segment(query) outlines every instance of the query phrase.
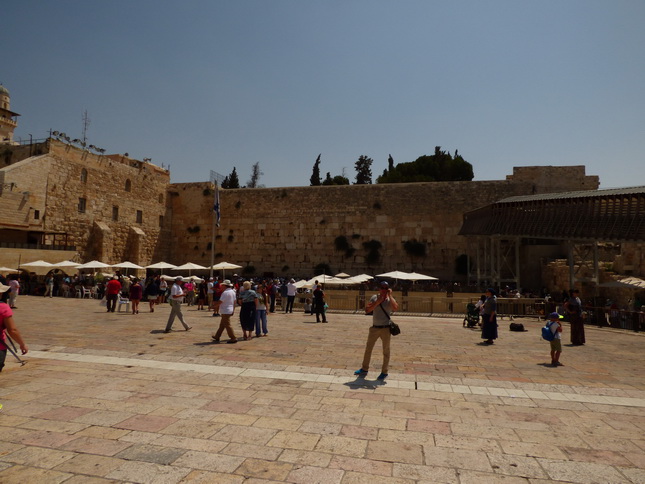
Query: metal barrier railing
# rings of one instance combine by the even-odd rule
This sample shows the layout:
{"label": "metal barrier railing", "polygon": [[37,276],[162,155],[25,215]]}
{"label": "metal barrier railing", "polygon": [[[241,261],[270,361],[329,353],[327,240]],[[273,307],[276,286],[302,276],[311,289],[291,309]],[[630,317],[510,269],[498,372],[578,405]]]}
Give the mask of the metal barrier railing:
{"label": "metal barrier railing", "polygon": [[617,309],[613,309],[609,307],[601,307],[585,306],[583,315],[585,315],[585,324],[596,325],[599,327],[608,327],[620,329],[631,330],[636,332],[645,331],[645,313],[643,310],[639,311],[634,311]]}
{"label": "metal barrier railing", "polygon": [[[398,315],[432,316],[437,315],[452,317],[465,317],[467,304],[477,302],[471,297],[421,296],[417,294],[409,296],[397,296],[399,306]],[[545,313],[545,303],[543,299],[510,299],[498,298],[498,314],[501,318],[506,317],[543,317]],[[330,312],[363,313],[365,305],[365,296],[351,292],[343,293],[338,292],[327,294],[326,299]],[[294,307],[299,310],[303,310],[305,298],[298,294],[295,301]]]}

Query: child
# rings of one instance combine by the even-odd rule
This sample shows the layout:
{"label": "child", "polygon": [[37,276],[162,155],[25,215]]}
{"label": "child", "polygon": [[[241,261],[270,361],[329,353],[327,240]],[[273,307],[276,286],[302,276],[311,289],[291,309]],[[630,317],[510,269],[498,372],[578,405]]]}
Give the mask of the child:
{"label": "child", "polygon": [[564,317],[557,313],[558,312],[554,312],[549,315],[547,325],[554,335],[554,339],[550,341],[551,353],[551,363],[553,367],[564,366],[559,360],[562,351],[561,342],[562,325],[560,321]]}

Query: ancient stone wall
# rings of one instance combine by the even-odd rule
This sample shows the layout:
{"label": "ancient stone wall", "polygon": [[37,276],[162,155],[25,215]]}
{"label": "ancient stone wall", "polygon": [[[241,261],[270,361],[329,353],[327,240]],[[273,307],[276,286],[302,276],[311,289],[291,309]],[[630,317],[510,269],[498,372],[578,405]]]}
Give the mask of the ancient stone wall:
{"label": "ancient stone wall", "polygon": [[[224,260],[246,266],[254,266],[256,274],[270,273],[310,276],[318,264],[328,264],[333,272],[378,273],[393,270],[418,271],[444,279],[455,279],[455,259],[467,251],[467,239],[458,235],[464,213],[506,197],[563,190],[597,189],[597,177],[586,177],[583,171],[564,166],[564,171],[572,176],[559,177],[560,167],[549,167],[549,176],[545,179],[521,170],[504,181],[422,183],[220,190],[222,219],[215,238],[215,263]],[[213,196],[208,192],[208,184],[176,184],[171,186],[173,219],[173,259],[209,265],[210,259],[209,245],[211,234]],[[411,255],[404,247],[408,240],[425,249],[425,256]],[[555,188],[553,176],[560,180]]]}

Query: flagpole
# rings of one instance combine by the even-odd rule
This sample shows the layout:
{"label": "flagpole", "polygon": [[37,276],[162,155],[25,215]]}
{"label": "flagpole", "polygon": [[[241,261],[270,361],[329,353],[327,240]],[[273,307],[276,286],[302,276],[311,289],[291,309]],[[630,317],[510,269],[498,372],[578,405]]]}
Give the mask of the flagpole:
{"label": "flagpole", "polygon": [[219,188],[216,180],[214,184],[215,188],[215,198],[213,206],[212,215],[211,245],[210,271],[209,276],[213,278],[213,271],[215,248],[215,232],[216,226],[219,226],[220,201],[219,200]]}

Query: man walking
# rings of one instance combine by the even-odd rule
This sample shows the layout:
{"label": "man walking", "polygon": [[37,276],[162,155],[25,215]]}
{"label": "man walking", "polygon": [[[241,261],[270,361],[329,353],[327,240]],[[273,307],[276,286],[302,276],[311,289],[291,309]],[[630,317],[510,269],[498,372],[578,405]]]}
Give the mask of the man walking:
{"label": "man walking", "polygon": [[212,338],[215,342],[219,342],[222,334],[225,329],[230,340],[226,344],[233,344],[237,342],[237,339],[231,326],[231,318],[234,312],[236,301],[236,294],[231,282],[227,279],[220,284],[225,287],[225,290],[221,293],[219,301],[219,313],[221,317],[219,328]]}
{"label": "man walking", "polygon": [[372,296],[365,309],[367,314],[372,314],[372,325],[369,330],[362,366],[354,374],[360,377],[366,376],[368,372],[373,348],[379,337],[382,341],[383,353],[382,371],[376,380],[382,381],[386,379],[388,375],[388,371],[390,355],[390,342],[391,338],[390,329],[390,315],[400,307],[392,295],[392,291],[386,281],[380,282],[380,290],[379,294]]}
{"label": "man walking", "polygon": [[172,326],[176,317],[178,317],[183,326],[186,331],[188,331],[193,328],[187,324],[184,320],[183,314],[181,310],[181,302],[185,294],[184,290],[181,284],[183,283],[183,277],[181,275],[175,279],[175,282],[171,288],[170,299],[171,310],[165,331],[165,333],[170,333],[172,329]]}
{"label": "man walking", "polygon": [[115,312],[116,307],[118,298],[122,288],[122,286],[118,279],[118,278],[115,274],[110,281],[106,285],[106,292],[107,312]]}

